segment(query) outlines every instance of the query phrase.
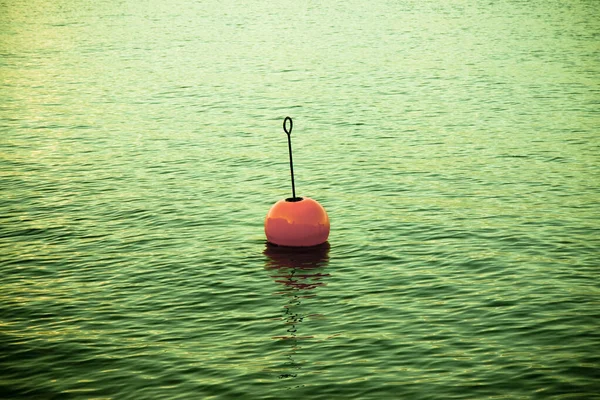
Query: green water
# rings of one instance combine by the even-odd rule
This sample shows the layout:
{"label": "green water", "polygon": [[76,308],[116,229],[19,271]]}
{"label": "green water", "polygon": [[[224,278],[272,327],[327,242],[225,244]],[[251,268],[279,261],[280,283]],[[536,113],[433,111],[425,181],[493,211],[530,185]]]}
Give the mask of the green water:
{"label": "green water", "polygon": [[[0,0],[0,398],[44,399],[600,399],[600,207],[600,4],[597,0],[545,1],[357,1],[320,3],[309,1],[232,1]],[[331,233],[327,246],[298,254],[266,246],[262,223],[270,205],[291,194],[283,117],[292,116],[297,195],[316,198],[329,212]]]}

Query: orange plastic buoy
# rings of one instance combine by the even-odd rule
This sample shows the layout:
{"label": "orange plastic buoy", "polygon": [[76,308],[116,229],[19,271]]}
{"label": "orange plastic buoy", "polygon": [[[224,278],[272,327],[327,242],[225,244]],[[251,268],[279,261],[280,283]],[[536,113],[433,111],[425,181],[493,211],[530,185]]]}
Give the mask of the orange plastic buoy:
{"label": "orange plastic buoy", "polygon": [[[316,201],[307,197],[296,197],[292,157],[291,134],[293,123],[291,117],[285,117],[283,124],[283,128],[288,138],[288,142],[292,188],[292,197],[279,201],[272,206],[266,217],[264,227],[268,242],[277,245],[295,247],[306,247],[319,245],[327,241],[330,230],[330,224],[328,216],[324,208]],[[286,126],[289,121],[289,130]]]}
{"label": "orange plastic buoy", "polygon": [[330,230],[330,224],[328,216],[324,208],[316,201],[310,198],[290,198],[276,202],[271,208],[268,213],[265,220],[265,232],[268,242],[282,246],[302,247],[319,245],[327,241]]}

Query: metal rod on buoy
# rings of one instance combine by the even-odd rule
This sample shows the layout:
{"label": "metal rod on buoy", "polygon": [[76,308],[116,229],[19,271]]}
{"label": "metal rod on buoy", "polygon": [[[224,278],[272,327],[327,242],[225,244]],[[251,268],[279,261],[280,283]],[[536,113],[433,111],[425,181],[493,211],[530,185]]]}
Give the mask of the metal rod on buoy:
{"label": "metal rod on buoy", "polygon": [[[291,139],[291,134],[293,126],[293,121],[289,116],[284,119],[283,126],[283,131],[287,134],[288,140],[290,167],[292,187],[292,201],[296,200],[295,189],[294,177],[293,166],[292,152]],[[287,123],[289,120],[289,131],[287,128]]]}

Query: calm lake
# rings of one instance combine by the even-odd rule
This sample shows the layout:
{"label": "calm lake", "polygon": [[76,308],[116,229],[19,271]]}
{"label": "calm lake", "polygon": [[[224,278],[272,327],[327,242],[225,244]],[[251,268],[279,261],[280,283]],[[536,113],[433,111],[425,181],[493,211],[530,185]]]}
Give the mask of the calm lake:
{"label": "calm lake", "polygon": [[[149,0],[0,0],[0,398],[22,399],[599,399],[600,383],[600,2],[596,0],[427,0],[317,1]],[[330,216],[331,230],[328,244],[299,253],[265,244],[264,215],[277,200],[291,196],[287,141],[281,122],[292,116],[296,193],[319,200]]]}

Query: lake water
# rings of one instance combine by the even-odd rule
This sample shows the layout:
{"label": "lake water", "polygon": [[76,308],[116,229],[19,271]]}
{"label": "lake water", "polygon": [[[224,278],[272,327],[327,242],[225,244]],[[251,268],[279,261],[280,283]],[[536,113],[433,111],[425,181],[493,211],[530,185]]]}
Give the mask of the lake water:
{"label": "lake water", "polygon": [[[596,399],[600,392],[600,4],[597,0],[401,1],[237,1],[0,0],[0,397],[38,399]],[[263,220],[272,203],[291,194],[284,116],[292,116],[296,193],[314,198],[326,208],[332,224],[328,245],[298,253],[265,245]]]}

